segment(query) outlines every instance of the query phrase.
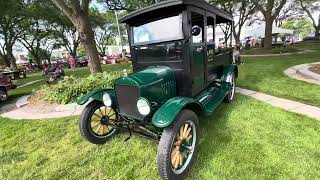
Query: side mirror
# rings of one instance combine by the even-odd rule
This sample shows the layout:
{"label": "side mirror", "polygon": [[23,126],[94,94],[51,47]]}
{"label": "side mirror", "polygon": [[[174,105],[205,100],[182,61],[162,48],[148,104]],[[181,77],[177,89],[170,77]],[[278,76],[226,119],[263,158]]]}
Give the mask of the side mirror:
{"label": "side mirror", "polygon": [[194,36],[198,36],[201,32],[201,28],[200,27],[196,25],[197,26],[193,26],[192,29],[191,34]]}

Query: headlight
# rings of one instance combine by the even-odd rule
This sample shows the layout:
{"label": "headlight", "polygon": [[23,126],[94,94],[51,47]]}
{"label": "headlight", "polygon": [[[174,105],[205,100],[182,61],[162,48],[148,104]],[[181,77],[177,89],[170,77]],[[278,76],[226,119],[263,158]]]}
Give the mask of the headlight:
{"label": "headlight", "polygon": [[112,103],[112,101],[111,96],[107,93],[103,95],[103,102],[105,106],[110,107],[111,107]]}
{"label": "headlight", "polygon": [[145,116],[149,114],[151,110],[150,104],[149,103],[146,99],[142,98],[140,98],[137,102],[137,107],[140,114]]}

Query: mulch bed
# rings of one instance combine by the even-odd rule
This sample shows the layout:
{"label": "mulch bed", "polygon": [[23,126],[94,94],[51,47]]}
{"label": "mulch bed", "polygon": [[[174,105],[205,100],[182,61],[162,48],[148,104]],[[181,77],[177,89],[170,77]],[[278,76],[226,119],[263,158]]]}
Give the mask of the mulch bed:
{"label": "mulch bed", "polygon": [[315,73],[320,74],[320,64],[317,64],[313,65],[310,67],[309,66],[309,70]]}

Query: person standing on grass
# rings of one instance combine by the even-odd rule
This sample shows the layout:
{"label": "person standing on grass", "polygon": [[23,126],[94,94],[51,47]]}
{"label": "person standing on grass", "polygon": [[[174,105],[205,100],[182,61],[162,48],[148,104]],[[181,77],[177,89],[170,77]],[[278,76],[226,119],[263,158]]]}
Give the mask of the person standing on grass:
{"label": "person standing on grass", "polygon": [[76,66],[76,61],[74,57],[72,56],[71,55],[68,61],[69,61],[69,64],[72,70],[75,70]]}

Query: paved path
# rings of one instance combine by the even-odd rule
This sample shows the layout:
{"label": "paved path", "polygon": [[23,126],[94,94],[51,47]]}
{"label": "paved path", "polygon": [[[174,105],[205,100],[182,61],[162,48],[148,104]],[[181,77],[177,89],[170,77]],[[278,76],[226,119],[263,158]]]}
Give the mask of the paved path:
{"label": "paved path", "polygon": [[269,54],[253,55],[241,55],[241,57],[267,57],[274,56],[272,57],[277,56],[284,56],[293,55],[300,54],[304,54],[312,52],[316,52],[313,50],[304,50],[304,51],[292,53],[288,53],[274,54]]}
{"label": "paved path", "polygon": [[[34,108],[34,107],[22,106],[24,107],[19,107],[18,108],[18,103],[16,103],[17,107],[16,107],[9,109],[0,109],[0,116],[3,117],[19,120],[23,120],[42,119],[50,119],[59,118],[77,115],[80,115],[85,105],[81,106],[74,103],[72,104],[65,105],[51,106],[45,108],[50,108],[50,112],[37,112]],[[37,108],[39,108],[40,107],[35,107]]]}
{"label": "paved path", "polygon": [[320,120],[320,108],[301,103],[298,102],[285,99],[276,97],[250,90],[239,88],[237,88],[236,91],[241,94],[244,95],[249,96],[269,104],[275,107],[278,107],[288,111],[293,112],[304,115]]}
{"label": "paved path", "polygon": [[24,84],[17,87],[18,88],[24,87],[35,83],[41,81],[45,79],[40,79],[38,80],[37,80]]}
{"label": "paved path", "polygon": [[320,75],[311,71],[309,71],[309,67],[314,64],[320,64],[320,62],[316,62],[318,63],[303,64],[291,67],[285,70],[284,73],[285,74],[290,77],[296,79],[319,85],[320,85]]}

